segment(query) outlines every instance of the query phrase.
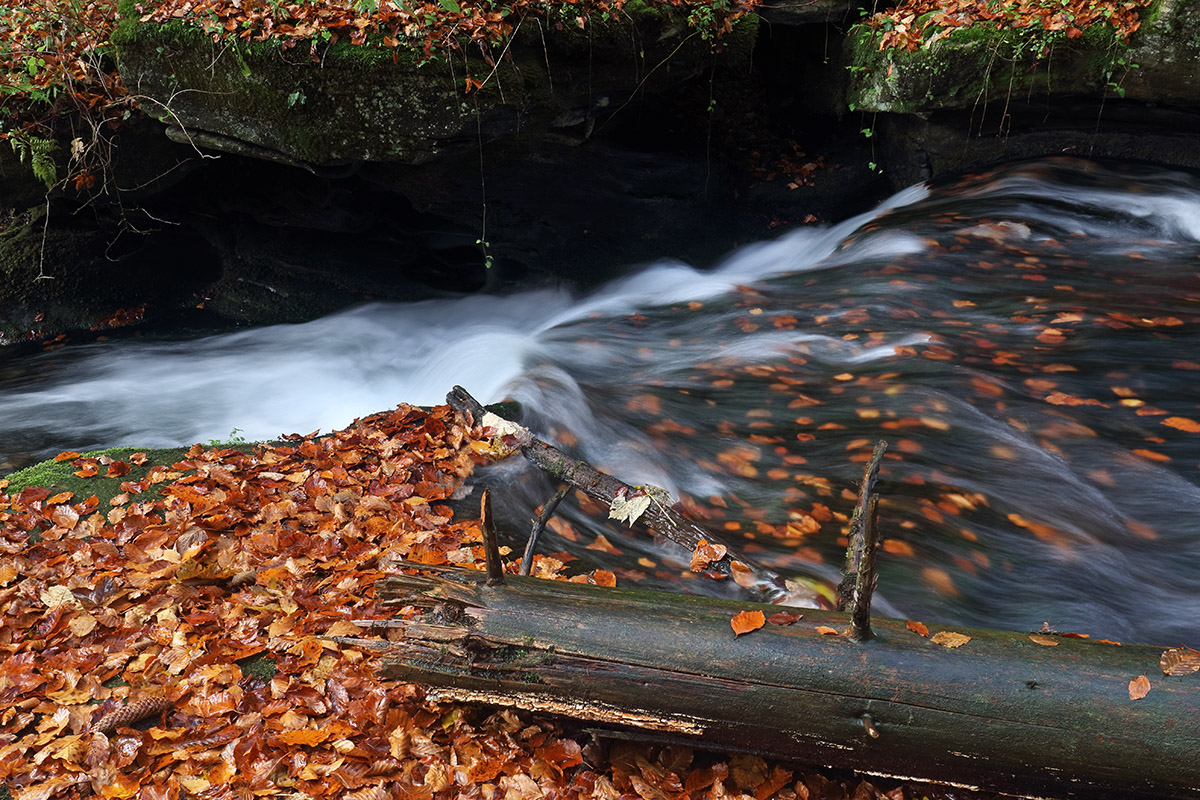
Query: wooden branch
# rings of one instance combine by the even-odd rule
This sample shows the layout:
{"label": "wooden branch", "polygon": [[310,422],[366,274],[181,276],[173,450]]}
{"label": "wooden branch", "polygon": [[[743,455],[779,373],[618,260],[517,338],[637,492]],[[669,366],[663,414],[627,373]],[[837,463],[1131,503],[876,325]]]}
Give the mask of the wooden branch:
{"label": "wooden branch", "polygon": [[487,585],[492,586],[504,585],[505,581],[503,574],[503,563],[500,556],[495,527],[491,509],[490,490],[485,490],[482,495],[480,516],[483,535],[486,567],[488,578]]}
{"label": "wooden branch", "polygon": [[873,593],[877,583],[876,560],[879,535],[877,526],[878,496],[871,494],[864,517],[862,551],[849,608],[851,619],[850,638],[857,641],[864,641],[874,636],[871,626],[871,608]]}
{"label": "wooden branch", "polygon": [[564,482],[556,492],[543,506],[541,511],[533,520],[529,537],[523,555],[519,571],[520,575],[528,576],[530,573],[538,539],[560,502],[565,498],[571,487]]}
{"label": "wooden branch", "polygon": [[[608,507],[619,497],[633,497],[643,491],[568,455],[535,437],[530,431],[510,421],[494,417],[508,426],[508,435],[529,461],[557,480],[565,482]],[[691,551],[703,540],[724,545],[727,551],[723,557],[709,564],[708,569],[724,575],[731,575],[734,560],[745,565],[757,579],[756,596],[769,600],[784,600],[788,595],[785,580],[777,574],[761,566],[719,541],[717,535],[703,529],[671,507],[653,501],[636,521],[668,540],[676,542]],[[447,396],[447,403],[474,424],[482,424],[489,412],[462,387],[456,385]]]}
{"label": "wooden branch", "polygon": [[[880,440],[876,444],[871,457],[865,466],[856,504],[849,526],[848,543],[845,563],[843,567],[843,576],[837,590],[838,599],[837,610],[844,610],[852,603],[855,596],[863,597],[858,579],[868,547],[874,550],[875,542],[868,542],[866,521],[868,516],[868,508],[878,474],[880,463],[887,446],[886,441]],[[869,616],[870,597],[865,595],[865,603]],[[874,590],[873,576],[867,590],[868,594]],[[873,555],[870,569],[874,569]]]}
{"label": "wooden branch", "polygon": [[[1200,786],[1200,675],[1165,677],[1159,666],[1161,648],[952,627],[970,640],[949,648],[907,629],[905,621],[877,618],[872,641],[857,643],[818,628],[845,629],[846,613],[812,610],[790,625],[773,625],[735,637],[729,621],[740,611],[776,612],[779,607],[717,599],[615,589],[510,576],[506,586],[488,587],[484,573],[456,568],[409,565],[423,573],[386,578],[376,585],[385,603],[427,609],[422,618],[382,622],[403,634],[396,643],[360,640],[383,658],[379,671],[385,677],[431,686],[439,699],[518,706],[715,749],[748,751],[778,758],[909,779],[942,782],[1026,795],[1099,798],[1191,798]],[[1146,674],[1153,688],[1140,700],[1130,699],[1130,680]]]}

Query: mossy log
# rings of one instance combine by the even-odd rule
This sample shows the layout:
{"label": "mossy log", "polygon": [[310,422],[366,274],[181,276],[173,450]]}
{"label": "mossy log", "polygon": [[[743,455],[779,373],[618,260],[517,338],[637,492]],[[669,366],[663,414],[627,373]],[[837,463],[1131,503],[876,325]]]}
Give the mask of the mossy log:
{"label": "mossy log", "polygon": [[[783,626],[771,623],[736,638],[730,620],[741,611],[781,612],[779,606],[506,576],[504,585],[488,586],[486,573],[456,568],[412,566],[418,573],[383,579],[376,585],[385,602],[424,610],[416,619],[387,621],[389,642],[354,640],[380,649],[382,676],[430,686],[441,699],[521,707],[713,749],[747,751],[779,759],[1025,795],[1100,798],[1196,797],[1200,784],[1200,675],[1164,676],[1159,664],[1162,648],[1113,644],[1065,637],[952,627],[970,640],[950,648],[908,628],[904,620],[874,618],[872,639],[851,640],[848,613],[803,609],[803,617]],[[1130,681],[1144,674],[1152,687],[1146,696],[1132,700]]]}

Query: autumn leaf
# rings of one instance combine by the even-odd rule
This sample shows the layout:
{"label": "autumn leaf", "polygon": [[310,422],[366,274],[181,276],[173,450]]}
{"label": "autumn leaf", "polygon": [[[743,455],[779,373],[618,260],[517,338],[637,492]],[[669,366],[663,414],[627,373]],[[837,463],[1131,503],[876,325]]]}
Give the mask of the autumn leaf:
{"label": "autumn leaf", "polygon": [[71,460],[81,457],[81,453],[73,451],[65,451],[58,454],[53,458],[54,462],[59,462]]}
{"label": "autumn leaf", "polygon": [[1200,651],[1185,647],[1165,650],[1160,659],[1160,666],[1164,674],[1172,676],[1181,676],[1195,673],[1200,670]]}
{"label": "autumn leaf", "polygon": [[923,637],[929,637],[929,629],[923,622],[908,620],[910,621],[906,621],[906,628],[911,631]]}
{"label": "autumn leaf", "polygon": [[740,612],[731,619],[730,623],[736,637],[759,629],[763,627],[765,623],[765,616],[762,611],[756,610],[754,611],[744,611]]}
{"label": "autumn leaf", "polygon": [[1176,416],[1172,416],[1165,419],[1161,420],[1161,424],[1180,430],[1191,433],[1200,433],[1200,422],[1188,418]]}
{"label": "autumn leaf", "polygon": [[1151,686],[1149,679],[1144,675],[1139,675],[1130,681],[1128,688],[1129,697],[1133,700],[1139,700],[1145,697],[1149,693]]}
{"label": "autumn leaf", "polygon": [[633,525],[650,506],[651,498],[649,494],[639,494],[630,498],[623,494],[618,494],[613,500],[609,508],[609,518],[622,522],[626,522],[629,526]]}
{"label": "autumn leaf", "polygon": [[971,640],[971,637],[956,632],[946,631],[942,631],[935,634],[931,637],[931,641],[944,647],[949,648],[956,648],[960,647]]}
{"label": "autumn leaf", "polygon": [[727,546],[720,544],[710,544],[706,539],[701,539],[697,544],[692,553],[690,563],[691,572],[703,572],[711,563],[722,560],[727,551]]}
{"label": "autumn leaf", "polygon": [[1057,639],[1051,636],[1039,635],[1032,635],[1028,638],[1034,643],[1043,646],[1058,646],[1059,642]]}
{"label": "autumn leaf", "polygon": [[785,626],[790,625],[803,618],[803,614],[792,612],[781,611],[773,614],[767,617],[767,621],[775,625]]}
{"label": "autumn leaf", "polygon": [[838,631],[834,628],[827,626],[817,626],[816,631],[822,635],[837,635]]}

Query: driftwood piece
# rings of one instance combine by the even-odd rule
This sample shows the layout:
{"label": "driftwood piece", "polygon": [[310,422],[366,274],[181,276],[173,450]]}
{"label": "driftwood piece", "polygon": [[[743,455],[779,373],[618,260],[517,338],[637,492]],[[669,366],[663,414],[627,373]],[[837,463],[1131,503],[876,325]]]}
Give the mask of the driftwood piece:
{"label": "driftwood piece", "polygon": [[[1158,665],[1163,649],[952,626],[968,640],[950,648],[910,630],[902,620],[876,618],[869,642],[823,633],[818,628],[848,629],[847,613],[806,609],[803,619],[735,637],[729,621],[742,610],[779,611],[778,606],[506,576],[506,586],[488,587],[485,573],[455,568],[410,566],[422,573],[386,578],[376,585],[385,602],[428,609],[420,619],[361,624],[391,626],[393,643],[351,639],[380,649],[382,676],[431,686],[441,699],[523,707],[709,748],[748,751],[787,760],[1026,795],[1097,798],[1193,798],[1200,789],[1200,676],[1164,676]],[[1131,699],[1130,680],[1148,675],[1152,689],[1139,700]]]}
{"label": "driftwood piece", "polygon": [[871,602],[876,583],[876,555],[880,537],[877,526],[878,496],[873,491],[882,458],[888,444],[882,440],[876,444],[871,457],[865,466],[856,504],[849,526],[848,544],[842,579],[838,588],[838,610],[849,610],[851,614],[850,636],[858,641],[872,638],[870,619]]}
{"label": "driftwood piece", "polygon": [[[733,562],[741,562],[758,581],[753,589],[758,597],[769,601],[785,599],[789,594],[784,579],[719,541],[713,533],[703,529],[668,505],[652,501],[636,521],[663,537],[693,551],[701,541],[723,544],[727,551],[720,559],[710,563],[707,568],[723,575],[731,575]],[[509,434],[523,454],[529,461],[555,479],[566,483],[609,507],[617,497],[629,497],[644,492],[641,487],[632,486],[579,460],[575,459],[536,437],[529,431],[507,420],[499,420],[512,426],[513,433]],[[481,424],[488,413],[481,404],[462,387],[456,385],[447,396],[447,404],[476,424]]]}

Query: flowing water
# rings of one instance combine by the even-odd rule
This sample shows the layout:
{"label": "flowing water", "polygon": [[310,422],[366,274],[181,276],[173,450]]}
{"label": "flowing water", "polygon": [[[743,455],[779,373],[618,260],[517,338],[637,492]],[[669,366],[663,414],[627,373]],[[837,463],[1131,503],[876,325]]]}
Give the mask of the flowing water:
{"label": "flowing water", "polygon": [[[0,366],[0,456],[128,444],[160,446],[226,438],[238,427],[248,439],[334,428],[398,402],[438,403],[456,382],[486,402],[510,397],[524,403],[526,423],[627,482],[666,486],[705,525],[782,574],[835,575],[857,479],[876,439],[890,443],[878,486],[883,547],[880,590],[886,611],[929,622],[1034,630],[1042,624],[1114,639],[1200,646],[1200,181],[1180,173],[1059,161],[1010,166],[931,188],[911,187],[868,214],[828,229],[801,229],[741,250],[709,270],[660,262],[580,298],[556,289],[405,305],[372,304],[302,325],[276,326],[188,341],[126,340],[66,348]],[[687,554],[599,523],[593,510],[565,504],[544,551],[570,551],[582,566],[615,567],[623,583],[671,584],[687,591],[726,591],[705,580],[680,578]],[[491,479],[511,481],[504,513],[515,531],[554,489],[539,476],[513,463]]]}

